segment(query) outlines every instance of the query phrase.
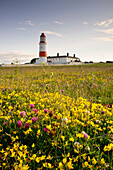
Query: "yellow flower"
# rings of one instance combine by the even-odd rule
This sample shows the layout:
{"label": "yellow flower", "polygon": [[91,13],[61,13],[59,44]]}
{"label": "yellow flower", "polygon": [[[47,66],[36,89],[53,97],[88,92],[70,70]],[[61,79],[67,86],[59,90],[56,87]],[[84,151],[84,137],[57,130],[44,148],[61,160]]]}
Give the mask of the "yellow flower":
{"label": "yellow flower", "polygon": [[34,142],[32,145],[33,149],[35,146]]}
{"label": "yellow flower", "polygon": [[65,139],[65,136],[61,136],[61,138],[64,142]]}
{"label": "yellow flower", "polygon": [[103,157],[101,160],[101,164],[105,164],[105,161]]}
{"label": "yellow flower", "polygon": [[92,164],[94,164],[94,166],[97,162],[95,158],[93,156],[92,160]]}
{"label": "yellow flower", "polygon": [[38,157],[35,159],[38,164],[40,162],[40,158]]}
{"label": "yellow flower", "polygon": [[63,161],[64,165],[67,161],[67,158],[64,158]]}
{"label": "yellow flower", "polygon": [[72,137],[68,140],[74,142],[74,138]]}

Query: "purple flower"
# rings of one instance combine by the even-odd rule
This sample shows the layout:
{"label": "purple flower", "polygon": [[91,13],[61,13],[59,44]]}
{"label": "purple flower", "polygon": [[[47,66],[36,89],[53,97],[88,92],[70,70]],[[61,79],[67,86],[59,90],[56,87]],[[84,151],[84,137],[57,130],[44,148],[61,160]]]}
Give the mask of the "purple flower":
{"label": "purple flower", "polygon": [[34,104],[32,104],[28,105],[32,108],[34,108]]}
{"label": "purple flower", "polygon": [[26,112],[25,111],[21,111],[20,113],[24,118],[26,116]]}
{"label": "purple flower", "polygon": [[37,115],[37,111],[38,112],[36,108],[34,108],[33,110]]}
{"label": "purple flower", "polygon": [[44,132],[48,132],[50,130],[46,128],[43,129]]}
{"label": "purple flower", "polygon": [[62,93],[64,93],[64,90],[62,90]]}
{"label": "purple flower", "polygon": [[45,114],[46,113],[50,111],[48,109],[44,109]]}
{"label": "purple flower", "polygon": [[17,123],[17,126],[20,127],[22,126],[22,123],[20,119]]}
{"label": "purple flower", "polygon": [[83,131],[82,134],[85,136],[83,137],[88,139],[88,134],[87,133]]}
{"label": "purple flower", "polygon": [[5,92],[5,88],[3,88],[3,92]]}
{"label": "purple flower", "polygon": [[33,116],[32,121],[34,124],[37,120],[37,118],[35,117],[34,118]]}
{"label": "purple flower", "polygon": [[7,122],[4,122],[4,125],[7,125]]}
{"label": "purple flower", "polygon": [[9,86],[8,89],[9,90],[11,90]]}
{"label": "purple flower", "polygon": [[29,123],[26,123],[25,125],[25,129],[29,128],[30,124],[29,126]]}
{"label": "purple flower", "polygon": [[57,116],[53,117],[56,119],[57,119]]}

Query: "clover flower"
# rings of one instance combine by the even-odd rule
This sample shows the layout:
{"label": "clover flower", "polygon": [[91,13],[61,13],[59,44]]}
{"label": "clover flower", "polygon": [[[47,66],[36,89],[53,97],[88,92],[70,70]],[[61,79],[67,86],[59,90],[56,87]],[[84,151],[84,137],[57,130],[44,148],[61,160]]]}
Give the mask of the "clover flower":
{"label": "clover flower", "polygon": [[57,119],[57,116],[54,116],[55,119]]}
{"label": "clover flower", "polygon": [[4,93],[6,91],[4,87],[3,90]]}
{"label": "clover flower", "polygon": [[38,112],[36,108],[34,108],[33,110],[37,115],[37,111]]}
{"label": "clover flower", "polygon": [[7,122],[2,123],[5,125],[7,125]]}
{"label": "clover flower", "polygon": [[35,117],[34,118],[33,116],[32,121],[34,124],[37,120],[37,118]]}
{"label": "clover flower", "polygon": [[17,126],[20,127],[23,125],[20,119],[17,123]]}
{"label": "clover flower", "polygon": [[45,114],[46,113],[50,111],[48,109],[44,109]]}
{"label": "clover flower", "polygon": [[21,111],[20,113],[24,118],[26,116],[26,112],[25,111]]}
{"label": "clover flower", "polygon": [[48,128],[44,128],[43,130],[44,132],[48,132],[50,130]]}
{"label": "clover flower", "polygon": [[101,111],[102,114],[105,114],[105,111]]}
{"label": "clover flower", "polygon": [[29,128],[30,124],[29,126],[29,123],[26,123],[25,125],[25,129]]}
{"label": "clover flower", "polygon": [[73,147],[74,148],[75,148],[81,144],[78,142],[74,142]]}
{"label": "clover flower", "polygon": [[29,104],[30,108],[34,108],[34,104],[30,104],[30,106]]}
{"label": "clover flower", "polygon": [[87,133],[83,131],[82,134],[85,136],[83,137],[88,139],[88,134]]}
{"label": "clover flower", "polygon": [[68,123],[68,119],[67,118],[63,118],[62,120],[63,124],[67,124]]}

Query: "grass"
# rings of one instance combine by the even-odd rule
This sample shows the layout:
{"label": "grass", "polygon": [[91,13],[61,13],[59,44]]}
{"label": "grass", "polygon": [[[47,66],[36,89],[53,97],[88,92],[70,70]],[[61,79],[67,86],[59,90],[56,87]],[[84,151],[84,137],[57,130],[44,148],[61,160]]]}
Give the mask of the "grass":
{"label": "grass", "polygon": [[0,106],[1,144],[0,146],[1,150],[1,169],[13,169],[17,170],[22,169],[62,169],[74,169],[78,170],[93,169],[107,169],[111,170],[113,165],[113,104],[113,64],[90,64],[92,65],[72,66],[58,66],[26,67],[0,68]]}

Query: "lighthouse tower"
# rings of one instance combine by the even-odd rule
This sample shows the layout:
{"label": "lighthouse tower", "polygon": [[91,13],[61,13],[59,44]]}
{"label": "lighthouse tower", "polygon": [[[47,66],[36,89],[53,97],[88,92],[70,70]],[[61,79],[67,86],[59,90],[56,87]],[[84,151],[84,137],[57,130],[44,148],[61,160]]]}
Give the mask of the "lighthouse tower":
{"label": "lighthouse tower", "polygon": [[39,50],[39,59],[37,63],[41,64],[42,63],[47,63],[47,58],[46,45],[47,45],[46,41],[46,37],[44,33],[42,33],[40,37]]}

